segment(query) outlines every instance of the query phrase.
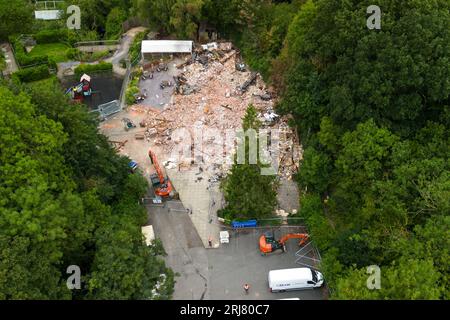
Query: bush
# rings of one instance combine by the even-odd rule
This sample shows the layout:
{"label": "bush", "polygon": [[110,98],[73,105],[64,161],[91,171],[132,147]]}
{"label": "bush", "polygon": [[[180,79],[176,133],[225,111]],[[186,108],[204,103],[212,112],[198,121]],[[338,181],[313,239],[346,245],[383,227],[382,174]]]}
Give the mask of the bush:
{"label": "bush", "polygon": [[14,73],[15,76],[22,82],[28,82],[35,81],[47,78],[50,76],[49,70],[47,65],[39,65],[41,66],[32,67],[24,69],[22,69]]}
{"label": "bush", "polygon": [[100,71],[112,71],[113,67],[111,63],[101,62],[97,64],[82,64],[77,67],[76,67],[74,71],[77,78],[81,76],[81,75],[85,73],[87,74]]}
{"label": "bush", "polygon": [[78,60],[80,56],[81,52],[76,48],[68,48],[65,54],[68,59],[73,59]]}
{"label": "bush", "polygon": [[3,71],[6,67],[6,63],[5,58],[3,52],[0,52],[0,71]]}
{"label": "bush", "polygon": [[50,69],[55,69],[56,71],[57,67],[57,64],[53,59],[49,58],[48,59],[48,64],[47,64]]}
{"label": "bush", "polygon": [[34,36],[35,39],[38,44],[54,43],[58,42],[67,41],[68,39],[68,35],[67,30],[62,29],[64,30],[46,30],[40,31],[36,34]]}
{"label": "bush", "polygon": [[135,103],[135,99],[134,95],[138,93],[139,92],[139,88],[135,86],[130,86],[132,87],[127,88],[126,93],[125,100],[126,98],[126,103],[127,105],[131,105]]}
{"label": "bush", "polygon": [[96,61],[106,57],[109,55],[109,51],[107,50],[103,50],[105,51],[101,51],[93,52],[90,58],[92,62],[93,61]]}
{"label": "bush", "polygon": [[134,64],[136,63],[141,53],[141,44],[145,37],[147,33],[147,31],[143,31],[145,32],[141,32],[136,35],[131,46],[130,45],[129,55],[131,63]]}
{"label": "bush", "polygon": [[119,38],[122,32],[123,32],[122,27],[123,22],[125,21],[127,17],[126,13],[123,9],[116,7],[109,12],[109,13],[106,20],[106,38],[109,39],[115,39]]}
{"label": "bush", "polygon": [[42,64],[48,64],[49,62],[48,56],[44,55],[40,56],[34,56],[32,57],[28,56],[23,45],[22,44],[19,40],[16,39],[12,41],[15,53],[15,57],[19,65],[25,67],[23,66],[28,66]]}

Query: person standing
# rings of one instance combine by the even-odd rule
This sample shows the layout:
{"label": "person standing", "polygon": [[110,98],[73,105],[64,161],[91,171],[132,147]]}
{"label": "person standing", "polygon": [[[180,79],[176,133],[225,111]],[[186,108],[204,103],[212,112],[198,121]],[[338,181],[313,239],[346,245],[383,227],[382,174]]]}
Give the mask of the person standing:
{"label": "person standing", "polygon": [[249,292],[249,288],[250,288],[249,284],[245,283],[247,284],[244,284],[244,289],[246,294],[250,293]]}

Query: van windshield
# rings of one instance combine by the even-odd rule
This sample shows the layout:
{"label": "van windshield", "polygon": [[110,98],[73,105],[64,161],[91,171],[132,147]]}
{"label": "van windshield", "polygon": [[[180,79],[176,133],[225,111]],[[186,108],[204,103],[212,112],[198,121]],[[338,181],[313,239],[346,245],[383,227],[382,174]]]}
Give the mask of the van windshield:
{"label": "van windshield", "polygon": [[312,280],[316,283],[318,282],[318,279],[317,274],[315,270],[311,269],[312,276]]}

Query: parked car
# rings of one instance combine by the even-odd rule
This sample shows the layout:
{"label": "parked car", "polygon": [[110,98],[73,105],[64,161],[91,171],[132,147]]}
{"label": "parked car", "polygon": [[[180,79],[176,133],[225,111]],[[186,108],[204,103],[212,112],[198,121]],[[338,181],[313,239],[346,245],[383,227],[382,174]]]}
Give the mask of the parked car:
{"label": "parked car", "polygon": [[133,173],[138,169],[138,163],[135,161],[130,161],[128,164],[128,165],[132,174]]}

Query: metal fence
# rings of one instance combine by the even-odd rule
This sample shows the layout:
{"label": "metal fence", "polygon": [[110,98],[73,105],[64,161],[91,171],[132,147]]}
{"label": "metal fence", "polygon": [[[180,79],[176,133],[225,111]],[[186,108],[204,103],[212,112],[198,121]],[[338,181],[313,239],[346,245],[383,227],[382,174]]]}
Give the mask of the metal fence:
{"label": "metal fence", "polygon": [[77,42],[73,45],[76,47],[83,46],[91,46],[110,45],[118,45],[120,44],[120,40],[116,39],[118,40],[102,40],[84,41]]}
{"label": "metal fence", "polygon": [[128,85],[132,78],[132,65],[128,59],[126,61],[127,68],[126,69],[125,77],[124,77],[122,85],[121,90],[119,97],[120,107],[122,110],[125,106],[126,108],[126,100],[125,102],[126,95],[126,91],[128,87]]}
{"label": "metal fence", "polygon": [[95,112],[99,113],[100,120],[104,120],[109,116],[116,113],[121,111],[120,103],[119,100],[115,100],[99,105],[96,109],[89,111],[91,112]]}
{"label": "metal fence", "polygon": [[35,9],[38,10],[47,10],[64,9],[65,5],[65,1],[36,1],[35,4]]}

